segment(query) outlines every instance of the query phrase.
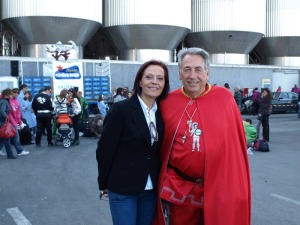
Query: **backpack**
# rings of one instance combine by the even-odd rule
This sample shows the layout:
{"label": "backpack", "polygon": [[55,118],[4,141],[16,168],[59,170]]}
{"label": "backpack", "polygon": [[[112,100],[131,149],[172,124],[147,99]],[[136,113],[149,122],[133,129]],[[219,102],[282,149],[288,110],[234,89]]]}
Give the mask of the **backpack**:
{"label": "backpack", "polygon": [[264,152],[268,152],[270,151],[268,143],[263,140],[259,139],[256,139],[254,143],[253,148],[256,151]]}

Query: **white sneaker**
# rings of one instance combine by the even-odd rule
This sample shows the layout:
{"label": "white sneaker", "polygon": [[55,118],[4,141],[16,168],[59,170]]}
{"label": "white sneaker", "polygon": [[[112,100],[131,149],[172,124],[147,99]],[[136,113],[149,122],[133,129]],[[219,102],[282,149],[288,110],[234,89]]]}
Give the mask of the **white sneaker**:
{"label": "white sneaker", "polygon": [[5,156],[6,154],[1,151],[0,152],[0,156]]}
{"label": "white sneaker", "polygon": [[29,154],[29,152],[24,150],[22,152],[17,155],[21,156],[24,156]]}
{"label": "white sneaker", "polygon": [[251,147],[250,146],[247,150],[247,152],[249,155],[253,155],[253,148]]}

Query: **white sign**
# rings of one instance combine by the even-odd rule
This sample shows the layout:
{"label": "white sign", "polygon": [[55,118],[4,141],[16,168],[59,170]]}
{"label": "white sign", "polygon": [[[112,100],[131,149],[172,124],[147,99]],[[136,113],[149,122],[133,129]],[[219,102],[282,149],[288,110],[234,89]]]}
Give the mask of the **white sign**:
{"label": "white sign", "polygon": [[77,87],[80,92],[81,90],[84,96],[83,81],[83,72],[82,74],[83,69],[82,62],[64,62],[56,61],[54,62],[53,63],[53,90],[54,96],[55,96],[59,95],[61,90],[66,89]]}

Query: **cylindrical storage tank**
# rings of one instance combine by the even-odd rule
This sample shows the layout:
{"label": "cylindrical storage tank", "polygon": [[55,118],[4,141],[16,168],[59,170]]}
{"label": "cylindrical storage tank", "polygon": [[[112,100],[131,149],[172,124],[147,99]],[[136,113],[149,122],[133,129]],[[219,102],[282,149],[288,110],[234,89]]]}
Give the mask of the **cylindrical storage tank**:
{"label": "cylindrical storage tank", "polygon": [[300,19],[300,0],[267,0],[267,7],[266,11],[267,15],[266,28],[266,35],[259,43],[255,48],[255,51],[259,54],[262,59],[262,64],[274,65],[283,66],[299,66],[300,58],[300,31],[297,27],[297,23]]}
{"label": "cylindrical storage tank", "polygon": [[144,61],[155,58],[167,62],[171,62],[173,59],[173,51],[189,32],[191,27],[191,2],[187,0],[109,0],[104,0],[104,31],[106,35],[113,43],[113,44],[119,52],[119,59],[123,60]]}
{"label": "cylindrical storage tank", "polygon": [[185,41],[189,47],[201,47],[210,53],[212,63],[229,64],[249,64],[249,53],[254,48],[264,35],[265,31],[266,1],[264,0],[206,0],[192,0],[192,24],[191,33],[186,36]]}
{"label": "cylindrical storage tank", "polygon": [[73,59],[82,58],[83,52],[83,48],[89,40],[96,32],[102,24],[102,0],[69,1],[55,0],[2,0],[1,2],[2,22],[10,28],[16,37],[22,44],[22,56],[32,57],[51,58],[53,53],[46,52],[46,48],[48,45],[55,44],[59,41],[65,45],[71,45],[70,40],[76,43],[79,50],[78,52],[74,51],[70,51],[69,59]]}

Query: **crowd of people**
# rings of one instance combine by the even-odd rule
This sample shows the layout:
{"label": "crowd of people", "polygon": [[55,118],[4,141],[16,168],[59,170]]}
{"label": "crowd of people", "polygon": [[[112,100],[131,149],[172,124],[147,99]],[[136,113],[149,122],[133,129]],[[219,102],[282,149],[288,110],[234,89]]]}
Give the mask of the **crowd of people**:
{"label": "crowd of people", "polygon": [[[0,155],[6,155],[1,151],[4,145],[8,159],[16,159],[16,157],[12,150],[13,145],[19,157],[20,156],[24,156],[30,153],[24,149],[20,142],[20,138],[18,130],[22,129],[25,126],[21,119],[21,105],[24,106],[24,111],[26,107],[26,103],[22,104],[28,99],[21,99],[21,104],[19,103],[18,98],[20,92],[18,88],[11,89],[7,88],[1,92],[0,103],[0,127],[8,120],[12,125],[16,131],[16,135],[10,139],[0,138]],[[21,95],[25,96],[24,93]]]}
{"label": "crowd of people", "polygon": [[[244,90],[237,85],[234,88],[233,94],[230,89],[230,85],[227,83],[225,83],[224,86],[228,91],[232,93],[236,103],[241,113],[251,114],[257,117],[256,129],[257,133],[257,139],[261,139],[265,142],[269,142],[270,137],[269,132],[270,134],[269,122],[269,118],[272,112],[272,91],[268,88],[260,88],[256,87],[250,92],[245,93]],[[298,112],[298,118],[300,118],[300,90],[296,84],[292,87],[291,92],[298,93],[298,104],[297,108]],[[281,86],[278,86],[276,92],[282,92]],[[261,126],[262,128],[262,133],[261,130]]]}
{"label": "crowd of people", "polygon": [[[73,131],[74,131],[74,138],[71,144],[76,145],[80,144],[79,138],[80,134],[80,123],[84,120],[89,118],[88,105],[87,100],[82,95],[81,91],[76,90],[76,88],[64,89],[61,91],[59,95],[52,98],[52,88],[49,86],[44,87],[33,97],[26,84],[22,84],[19,88],[15,88],[11,89],[7,88],[2,90],[0,98],[0,127],[4,124],[7,119],[13,126],[17,134],[12,138],[6,139],[0,138],[0,155],[5,156],[6,155],[8,159],[17,159],[16,155],[12,152],[12,146],[14,146],[18,155],[22,156],[30,154],[23,147],[24,143],[21,142],[25,127],[29,130],[30,134],[28,138],[30,138],[29,143],[34,144],[38,147],[42,147],[42,136],[47,135],[47,143],[48,147],[54,146],[53,139],[53,135],[56,131],[56,120],[59,114],[63,111],[70,117]],[[97,116],[96,126],[94,122],[90,120],[90,126],[92,131],[98,138],[101,133],[102,124],[98,121],[103,121],[106,111],[103,111],[103,117],[100,113],[100,118]],[[3,145],[5,148],[6,154],[2,151]]]}

